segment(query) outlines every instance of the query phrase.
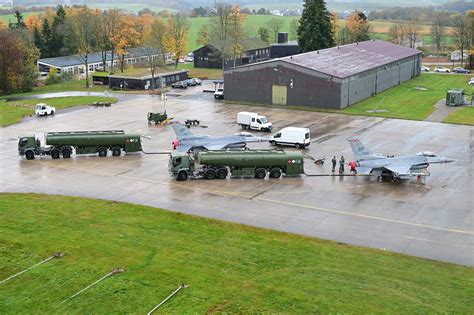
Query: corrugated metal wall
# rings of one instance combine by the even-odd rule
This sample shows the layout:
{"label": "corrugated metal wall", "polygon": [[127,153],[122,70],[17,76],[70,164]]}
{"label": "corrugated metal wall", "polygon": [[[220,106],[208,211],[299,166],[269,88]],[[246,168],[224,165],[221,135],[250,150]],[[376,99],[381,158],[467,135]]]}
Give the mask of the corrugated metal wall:
{"label": "corrugated metal wall", "polygon": [[278,85],[287,86],[287,105],[304,106],[328,108],[344,108],[390,88],[419,75],[421,63],[421,55],[418,55],[360,73],[344,79],[338,78],[276,60],[228,70],[224,72],[225,94],[226,99],[246,102],[272,104],[272,85]]}

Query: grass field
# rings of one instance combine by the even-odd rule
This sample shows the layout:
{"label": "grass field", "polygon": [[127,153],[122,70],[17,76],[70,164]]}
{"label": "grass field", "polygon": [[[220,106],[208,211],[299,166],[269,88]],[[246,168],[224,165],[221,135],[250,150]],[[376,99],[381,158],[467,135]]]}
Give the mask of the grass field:
{"label": "grass field", "polygon": [[[445,97],[447,90],[451,88],[458,88],[471,89],[467,84],[469,77],[461,75],[425,74],[421,74],[421,76],[369,98],[341,111],[344,113],[394,118],[419,120],[423,120],[433,112],[435,103]],[[366,111],[375,109],[380,110],[386,110],[386,112],[378,112],[372,113]],[[418,87],[426,88],[426,90],[415,89]]]}
{"label": "grass field", "polygon": [[189,78],[196,78],[214,80],[222,80],[223,78],[223,72],[221,69],[201,68],[194,68],[194,64],[192,63],[188,63],[184,64],[180,64],[178,65],[178,69],[185,69],[190,70],[188,74]]}
{"label": "grass field", "polygon": [[5,102],[5,100],[0,100],[0,126],[4,127],[12,124],[20,122],[23,117],[27,116],[34,115],[34,108],[37,103],[45,103],[58,109],[76,106],[93,104],[91,103],[98,101],[115,103],[118,99],[110,97],[80,96],[74,96],[70,97],[63,97],[55,98],[37,99]]}
{"label": "grass field", "polygon": [[[10,14],[6,15],[0,15],[0,21],[3,21],[7,26],[9,22],[16,22],[16,20],[14,16],[14,14]],[[24,19],[25,21],[27,17],[31,15],[37,15],[44,12],[40,11],[36,11],[38,12],[28,12],[22,13]]]}
{"label": "grass field", "polygon": [[[159,309],[164,313],[321,313],[468,313],[474,309],[473,290],[474,273],[472,268],[411,257],[377,250],[351,246],[300,236],[174,213],[144,206],[79,198],[28,194],[0,194],[0,279],[4,279],[50,256],[52,252],[60,251],[66,254],[63,258],[52,260],[0,286],[0,314],[26,313],[78,313],[82,314],[145,313],[167,296],[182,283],[189,285]],[[125,268],[125,272],[107,279],[64,304],[59,303],[117,267]]]}
{"label": "grass field", "polygon": [[178,11],[172,8],[153,5],[148,3],[137,2],[135,3],[88,3],[88,7],[94,8],[98,8],[104,10],[114,8],[132,12],[137,13],[144,8],[148,8],[153,11],[156,12],[166,11],[174,13]]}
{"label": "grass field", "polygon": [[443,121],[447,123],[460,124],[474,125],[474,107],[466,107],[464,108],[459,108],[452,112],[452,113]]}

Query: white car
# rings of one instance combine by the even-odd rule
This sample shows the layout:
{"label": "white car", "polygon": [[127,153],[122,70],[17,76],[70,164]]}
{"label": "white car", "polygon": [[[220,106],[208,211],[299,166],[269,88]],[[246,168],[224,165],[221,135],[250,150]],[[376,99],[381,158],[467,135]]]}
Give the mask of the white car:
{"label": "white car", "polygon": [[470,78],[470,79],[468,83],[470,85],[474,85],[474,77]]}
{"label": "white car", "polygon": [[426,66],[422,65],[421,70],[423,72],[429,72],[430,70],[430,68]]}
{"label": "white car", "polygon": [[54,115],[56,110],[55,107],[49,106],[47,104],[43,103],[38,103],[35,108],[35,113],[37,116]]}
{"label": "white car", "polygon": [[221,87],[217,89],[214,93],[214,98],[217,99],[224,99],[224,88],[221,88]]}
{"label": "white car", "polygon": [[445,67],[438,66],[434,68],[434,72],[439,72],[450,73],[450,69],[449,69]]}

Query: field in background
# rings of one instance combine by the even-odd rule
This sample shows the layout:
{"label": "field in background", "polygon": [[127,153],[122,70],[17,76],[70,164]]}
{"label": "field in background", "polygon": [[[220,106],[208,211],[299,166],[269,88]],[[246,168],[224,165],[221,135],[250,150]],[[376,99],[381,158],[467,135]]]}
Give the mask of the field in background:
{"label": "field in background", "polygon": [[[52,260],[0,286],[0,313],[23,313],[27,310],[37,313],[108,313],[145,313],[167,296],[182,283],[189,285],[161,307],[159,312],[180,314],[187,313],[399,313],[469,313],[474,307],[470,293],[474,275],[472,268],[391,253],[380,250],[357,247],[306,237],[165,211],[145,206],[80,198],[29,194],[0,194],[0,279],[3,279],[48,257],[54,252],[60,251],[66,254],[63,258]],[[125,272],[104,280],[89,290],[62,304],[59,303],[117,267],[125,268]]]}
{"label": "field in background", "polygon": [[[0,21],[2,21],[8,25],[9,22],[16,22],[16,20],[14,16],[14,14],[10,14],[6,15],[0,15]],[[27,17],[31,15],[37,15],[44,12],[40,11],[36,11],[38,12],[28,12],[22,13],[24,18],[25,21]]]}

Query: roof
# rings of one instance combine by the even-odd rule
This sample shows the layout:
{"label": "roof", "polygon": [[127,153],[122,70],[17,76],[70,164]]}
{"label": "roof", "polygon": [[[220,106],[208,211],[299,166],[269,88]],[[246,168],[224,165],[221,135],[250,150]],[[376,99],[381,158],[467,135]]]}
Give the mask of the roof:
{"label": "roof", "polygon": [[[56,57],[39,59],[38,62],[58,67],[64,67],[82,65],[84,64],[84,62],[80,55],[69,55],[71,56]],[[148,49],[151,49],[151,53],[157,53],[158,50],[155,48],[139,47],[127,49],[127,58],[133,58],[147,56],[148,54]],[[89,54],[88,59],[88,63],[91,64],[98,63],[102,62],[102,56],[101,52],[94,52]],[[109,50],[107,53],[107,61],[111,61],[111,53]],[[116,52],[114,55],[114,60],[118,60],[118,55]]]}
{"label": "roof", "polygon": [[271,44],[272,47],[277,46],[299,46],[299,45],[297,40],[292,40],[294,41],[288,41],[283,43],[279,43]]}
{"label": "roof", "polygon": [[[151,74],[141,76],[125,75],[127,74],[123,75],[110,75],[107,77],[111,78],[115,78],[132,79],[147,80],[152,78]],[[185,69],[181,70],[177,70],[173,71],[161,72],[157,71],[154,76],[155,78],[178,74],[181,73],[187,73],[190,71],[188,70]]]}
{"label": "roof", "polygon": [[384,41],[378,40],[370,40],[362,42],[304,53],[282,58],[280,60],[333,76],[343,78],[400,60],[409,57],[416,55],[421,54],[421,51]]}
{"label": "roof", "polygon": [[[270,45],[262,40],[261,39],[260,37],[254,37],[252,38],[247,38],[242,40],[240,44],[242,45],[244,51],[256,50],[259,49],[268,48]],[[202,46],[194,51],[195,52],[207,46],[212,46],[213,48],[217,48],[221,46],[217,40],[206,45]],[[232,46],[229,39],[228,41],[227,39],[227,48]]]}

